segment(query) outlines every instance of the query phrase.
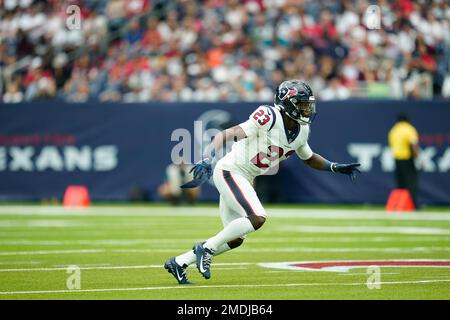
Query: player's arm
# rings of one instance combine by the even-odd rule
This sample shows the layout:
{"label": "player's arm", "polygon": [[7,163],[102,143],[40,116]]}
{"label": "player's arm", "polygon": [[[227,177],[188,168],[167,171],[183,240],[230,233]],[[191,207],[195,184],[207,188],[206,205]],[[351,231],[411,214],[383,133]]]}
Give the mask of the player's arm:
{"label": "player's arm", "polygon": [[257,135],[259,130],[265,131],[270,130],[275,120],[275,117],[272,111],[266,106],[260,106],[250,115],[248,120],[238,125],[220,132],[213,140],[209,146],[205,150],[203,154],[203,158],[212,161],[219,152],[222,151],[228,142],[232,141],[236,142],[245,138]]}
{"label": "player's arm", "polygon": [[332,163],[324,158],[320,155],[316,153],[313,153],[311,157],[309,159],[303,160],[305,164],[306,164],[312,168],[318,170],[332,171],[331,169],[331,165]]}
{"label": "player's arm", "polygon": [[414,159],[418,158],[419,156],[420,151],[419,142],[419,137],[417,132],[414,127],[411,131],[410,136],[410,142],[411,154]]}
{"label": "player's arm", "polygon": [[203,154],[203,159],[208,159],[209,161],[213,161],[214,157],[222,151],[228,142],[232,141],[236,142],[243,139],[247,137],[245,132],[240,125],[238,125],[225,130],[224,130],[217,134],[209,145],[208,145]]}
{"label": "player's arm", "polygon": [[411,144],[411,147],[412,157],[415,159],[419,157],[420,149],[418,143],[415,143]]}
{"label": "player's arm", "polygon": [[199,162],[194,165],[190,172],[193,172],[194,178],[193,180],[188,182],[181,186],[181,188],[194,188],[199,186],[209,179],[212,174],[212,164],[215,158],[219,151],[223,150],[224,146],[226,146],[227,142],[232,141],[236,142],[247,137],[247,135],[243,129],[240,125],[224,130],[217,134],[209,145],[208,145],[203,154],[203,159]]}
{"label": "player's arm", "polygon": [[306,164],[312,168],[318,170],[326,171],[337,172],[344,174],[349,175],[352,181],[356,178],[356,172],[360,172],[358,168],[356,168],[360,166],[360,163],[340,164],[336,162],[331,162],[320,155],[313,152],[307,143],[296,151],[298,155],[304,162]]}
{"label": "player's arm", "polygon": [[209,179],[212,174],[212,164],[215,160],[216,156],[222,151],[228,142],[232,141],[236,142],[242,139],[256,135],[259,130],[269,130],[275,121],[275,117],[268,107],[264,106],[261,106],[251,114],[248,120],[238,125],[220,132],[206,148],[203,153],[203,159],[194,165],[191,171],[192,171],[195,179],[183,185],[182,188],[188,188],[197,187]]}

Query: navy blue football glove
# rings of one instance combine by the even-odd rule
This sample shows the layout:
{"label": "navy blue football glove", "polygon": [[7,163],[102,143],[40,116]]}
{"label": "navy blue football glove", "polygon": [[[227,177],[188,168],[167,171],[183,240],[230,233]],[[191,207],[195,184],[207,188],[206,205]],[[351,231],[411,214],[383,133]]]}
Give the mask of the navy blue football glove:
{"label": "navy blue football glove", "polygon": [[338,172],[344,174],[349,175],[351,181],[355,181],[356,177],[356,173],[361,173],[359,169],[357,167],[361,166],[359,165],[361,164],[357,163],[343,164],[333,163],[331,168],[333,172]]}
{"label": "navy blue football glove", "polygon": [[194,188],[199,186],[205,182],[210,178],[212,174],[212,169],[211,162],[209,159],[205,159],[201,161],[197,163],[196,163],[190,171],[190,173],[193,172],[194,178],[193,180],[186,183],[181,186],[181,188]]}

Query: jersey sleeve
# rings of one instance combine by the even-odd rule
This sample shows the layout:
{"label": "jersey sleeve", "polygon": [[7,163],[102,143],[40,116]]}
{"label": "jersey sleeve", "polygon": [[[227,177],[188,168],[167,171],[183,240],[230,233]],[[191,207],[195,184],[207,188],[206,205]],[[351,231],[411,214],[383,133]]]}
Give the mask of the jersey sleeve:
{"label": "jersey sleeve", "polygon": [[257,134],[259,130],[269,131],[273,126],[276,120],[276,116],[274,110],[267,106],[260,106],[251,114],[248,120],[244,122],[239,125],[244,131],[247,137],[252,136]]}
{"label": "jersey sleeve", "polygon": [[307,160],[312,157],[313,153],[313,152],[308,143],[307,142],[304,144],[296,150],[296,152],[300,159],[305,160]]}

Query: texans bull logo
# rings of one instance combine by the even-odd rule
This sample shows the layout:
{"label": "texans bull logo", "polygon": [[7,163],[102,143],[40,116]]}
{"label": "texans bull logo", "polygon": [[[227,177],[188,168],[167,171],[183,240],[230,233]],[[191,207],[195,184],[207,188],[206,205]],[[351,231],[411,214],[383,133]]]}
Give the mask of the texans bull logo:
{"label": "texans bull logo", "polygon": [[280,100],[284,100],[287,98],[297,95],[298,93],[297,89],[294,88],[292,89],[286,87],[282,87],[284,88],[281,88],[278,96]]}

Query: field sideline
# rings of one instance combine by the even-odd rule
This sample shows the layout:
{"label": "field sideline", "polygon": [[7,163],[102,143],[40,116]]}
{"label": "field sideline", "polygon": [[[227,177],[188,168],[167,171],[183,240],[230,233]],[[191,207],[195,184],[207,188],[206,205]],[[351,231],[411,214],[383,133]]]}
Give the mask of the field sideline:
{"label": "field sideline", "polygon": [[[219,299],[285,300],[290,299],[450,299],[450,213],[448,208],[437,208],[410,214],[388,214],[378,208],[346,207],[319,206],[268,206],[269,219],[262,229],[249,236],[242,247],[213,259],[212,279],[204,280],[193,266],[189,270],[189,277],[196,285],[181,286],[161,267],[167,258],[187,250],[195,243],[212,235],[222,227],[216,206],[182,207],[174,208],[162,205],[141,206],[111,205],[94,206],[88,209],[65,209],[58,206],[18,205],[0,205],[0,299]],[[80,271],[80,289],[69,289],[67,283],[73,274],[67,266],[77,266]],[[368,288],[367,283],[371,276],[367,268],[378,264],[380,272],[374,287]],[[277,264],[282,262],[297,263],[308,262],[308,268],[300,269]],[[329,269],[319,269],[326,262]],[[347,266],[358,262],[360,267]]]}

